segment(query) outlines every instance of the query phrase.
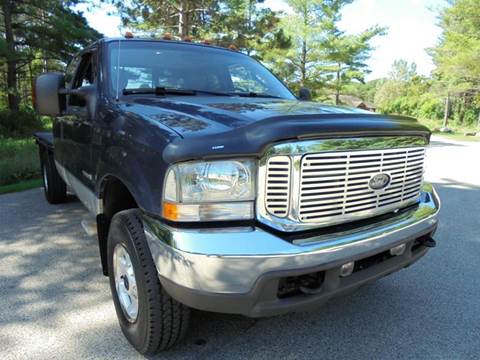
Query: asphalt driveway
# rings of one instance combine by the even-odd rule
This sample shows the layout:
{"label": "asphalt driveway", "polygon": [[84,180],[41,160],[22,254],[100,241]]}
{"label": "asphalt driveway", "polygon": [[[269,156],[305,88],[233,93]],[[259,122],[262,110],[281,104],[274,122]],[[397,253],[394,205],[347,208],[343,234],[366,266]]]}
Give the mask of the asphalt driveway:
{"label": "asphalt driveway", "polygon": [[[436,138],[428,155],[427,179],[435,183],[443,202],[440,225],[436,237],[439,246],[415,265],[365,287],[354,294],[334,301],[315,311],[257,320],[236,316],[194,312],[191,329],[183,344],[158,357],[164,359],[188,359],[192,358],[227,359],[323,358],[332,359],[436,358],[440,359],[479,358],[480,350],[480,143],[455,142]],[[118,326],[107,280],[101,273],[96,240],[85,234],[79,222],[88,214],[77,200],[61,206],[48,205],[40,188],[24,192],[0,196],[0,359],[141,358],[128,344]]]}

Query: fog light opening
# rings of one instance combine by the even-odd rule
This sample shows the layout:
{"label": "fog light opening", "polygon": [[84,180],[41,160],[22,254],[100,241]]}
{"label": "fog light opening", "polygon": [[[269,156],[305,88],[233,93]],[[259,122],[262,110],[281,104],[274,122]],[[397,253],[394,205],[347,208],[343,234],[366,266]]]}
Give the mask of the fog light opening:
{"label": "fog light opening", "polygon": [[394,247],[390,249],[390,254],[393,256],[399,256],[403,254],[404,254],[406,248],[406,244],[401,244],[399,245]]}
{"label": "fog light opening", "polygon": [[351,275],[354,269],[355,263],[356,262],[352,261],[342,265],[340,269],[340,276],[342,277],[346,277]]}
{"label": "fog light opening", "polygon": [[319,271],[321,272],[310,273],[302,275],[296,276],[285,277],[280,279],[278,288],[277,297],[281,299],[301,295],[314,295],[320,293],[322,290],[322,286],[325,276],[325,271]]}

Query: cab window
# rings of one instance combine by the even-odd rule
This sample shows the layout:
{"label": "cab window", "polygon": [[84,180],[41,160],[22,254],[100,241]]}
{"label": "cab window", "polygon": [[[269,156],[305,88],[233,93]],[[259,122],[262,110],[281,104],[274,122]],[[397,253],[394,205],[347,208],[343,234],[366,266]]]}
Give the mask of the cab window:
{"label": "cab window", "polygon": [[[96,61],[95,53],[87,53],[82,56],[76,73],[71,84],[71,89],[76,89],[81,87],[95,84],[96,80]],[[85,100],[75,95],[70,95],[68,103],[71,106],[85,106]]]}

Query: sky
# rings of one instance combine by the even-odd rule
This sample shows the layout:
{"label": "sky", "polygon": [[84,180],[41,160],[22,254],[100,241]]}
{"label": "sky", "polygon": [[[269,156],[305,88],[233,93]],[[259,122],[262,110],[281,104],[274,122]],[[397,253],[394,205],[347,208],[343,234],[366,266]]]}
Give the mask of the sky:
{"label": "sky", "polygon": [[[429,75],[433,67],[432,60],[424,49],[435,46],[441,31],[437,25],[436,10],[445,5],[446,0],[354,0],[352,4],[346,5],[342,11],[342,18],[339,25],[340,29],[351,34],[358,33],[374,25],[387,26],[387,35],[373,39],[372,44],[375,48],[368,62],[371,72],[367,77],[367,81],[387,76],[395,59],[402,59],[416,63],[418,74]],[[90,25],[98,31],[107,36],[121,36],[120,19],[114,15],[116,9],[111,5],[104,4],[98,8],[88,10],[84,5],[77,6],[79,10],[83,11]],[[265,5],[275,10],[282,10],[288,13],[289,9],[283,0],[266,0]]]}

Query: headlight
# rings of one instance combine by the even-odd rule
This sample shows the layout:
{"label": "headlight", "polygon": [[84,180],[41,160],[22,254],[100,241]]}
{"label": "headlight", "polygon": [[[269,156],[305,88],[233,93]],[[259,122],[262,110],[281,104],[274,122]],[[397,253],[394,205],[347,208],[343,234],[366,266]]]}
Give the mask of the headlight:
{"label": "headlight", "polygon": [[168,170],[165,181],[163,204],[163,216],[167,219],[175,221],[204,221],[227,220],[244,220],[253,218],[253,204],[255,197],[255,161],[247,159],[239,160],[225,160],[201,162],[191,162],[174,165]]}

